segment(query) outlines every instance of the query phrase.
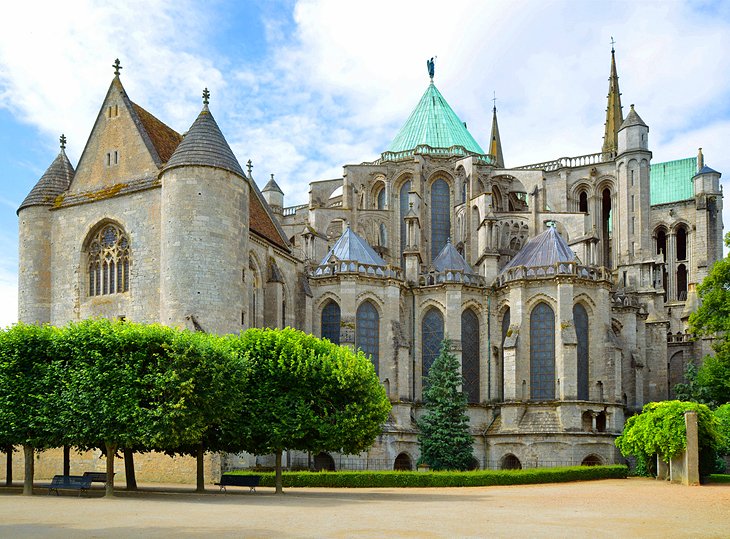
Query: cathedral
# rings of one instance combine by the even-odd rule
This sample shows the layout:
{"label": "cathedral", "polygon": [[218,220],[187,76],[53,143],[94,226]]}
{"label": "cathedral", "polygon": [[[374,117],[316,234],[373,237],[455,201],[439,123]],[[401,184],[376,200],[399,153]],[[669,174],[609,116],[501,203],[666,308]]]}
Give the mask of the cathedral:
{"label": "cathedral", "polygon": [[[74,168],[63,149],[19,207],[19,320],[60,325],[92,316],[161,324],[223,334],[255,327],[295,327],[368,354],[394,408],[381,434],[369,452],[354,456],[314,455],[315,468],[413,469],[419,456],[416,420],[423,412],[423,383],[445,337],[460,360],[474,446],[475,468],[503,468],[610,463],[620,461],[613,443],[628,416],[648,402],[672,398],[672,387],[682,380],[685,366],[709,351],[708,341],[689,339],[687,316],[697,307],[696,288],[722,253],[722,196],[719,173],[705,164],[701,148],[695,157],[653,164],[648,127],[632,104],[624,115],[612,49],[604,139],[591,154],[507,167],[494,108],[490,140],[481,147],[433,82],[433,62],[428,65],[430,81],[409,117],[375,161],[344,165],[342,178],[311,182],[308,203],[289,207],[273,175],[260,190],[249,162],[241,166],[210,111],[207,88],[200,113],[187,132],[181,135],[130,99],[121,83],[119,62],[81,157]],[[222,467],[266,462],[267,456],[224,456]],[[311,466],[313,456],[291,454],[288,459],[304,459]]]}

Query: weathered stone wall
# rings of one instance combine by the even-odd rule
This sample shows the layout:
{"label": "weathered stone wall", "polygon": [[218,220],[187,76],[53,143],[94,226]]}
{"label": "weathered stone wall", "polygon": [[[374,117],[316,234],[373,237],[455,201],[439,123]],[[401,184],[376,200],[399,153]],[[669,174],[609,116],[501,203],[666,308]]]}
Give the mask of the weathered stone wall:
{"label": "weathered stone wall", "polygon": [[19,213],[19,264],[18,287],[18,320],[25,323],[49,323],[51,319],[51,266],[50,266],[52,238],[52,217],[48,206],[33,206],[22,209]]}

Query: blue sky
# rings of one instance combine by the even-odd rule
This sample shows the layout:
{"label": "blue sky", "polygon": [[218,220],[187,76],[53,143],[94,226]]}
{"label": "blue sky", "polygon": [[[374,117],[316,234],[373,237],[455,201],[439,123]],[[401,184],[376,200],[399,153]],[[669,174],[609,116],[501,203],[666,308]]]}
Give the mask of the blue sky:
{"label": "blue sky", "polygon": [[[730,2],[611,2],[475,1],[351,2],[333,1],[269,2],[132,0],[123,2],[70,1],[17,2],[4,6],[0,27],[0,285],[0,327],[15,321],[17,314],[17,207],[57,154],[60,132],[68,136],[67,154],[76,165],[113,74],[111,64],[117,56],[123,64],[122,81],[131,99],[178,131],[185,132],[199,112],[202,87],[211,89],[211,109],[241,163],[253,159],[255,177],[262,186],[272,172],[285,193],[287,206],[305,202],[309,181],[340,177],[343,164],[373,160],[388,145],[429,84],[424,60],[436,55],[436,85],[483,148],[488,146],[493,91],[496,95],[505,162],[511,166],[601,151],[612,35],[615,39],[624,112],[632,104],[650,128],[650,146],[656,162],[693,156],[703,147],[707,164],[730,177]],[[730,224],[730,200],[725,201],[724,221]]]}

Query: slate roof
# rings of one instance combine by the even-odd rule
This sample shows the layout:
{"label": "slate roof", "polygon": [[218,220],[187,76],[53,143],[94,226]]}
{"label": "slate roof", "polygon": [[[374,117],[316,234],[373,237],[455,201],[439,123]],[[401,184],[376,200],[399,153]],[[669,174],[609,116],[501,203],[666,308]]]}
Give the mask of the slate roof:
{"label": "slate roof", "polygon": [[470,274],[474,274],[475,272],[471,266],[466,261],[449,240],[442,249],[434,261],[433,264],[437,271],[441,272],[451,270],[455,270]]}
{"label": "slate roof", "polygon": [[73,167],[69,161],[64,150],[62,149],[49,167],[23,201],[18,209],[16,213],[25,208],[31,206],[51,206],[56,198],[68,189],[75,172]]}
{"label": "slate roof", "polygon": [[697,173],[697,175],[711,173],[720,174],[719,172],[711,168],[706,165],[704,165],[701,170]]}
{"label": "slate roof", "polygon": [[633,104],[630,106],[630,110],[626,118],[621,125],[619,129],[620,130],[626,127],[638,125],[646,127],[648,126],[644,122],[636,112]]}
{"label": "slate roof", "polygon": [[411,151],[424,144],[432,148],[446,149],[455,146],[461,147],[470,152],[483,155],[484,152],[432,82],[431,82],[418,104],[388,148],[388,152],[395,152]]}
{"label": "slate roof", "polygon": [[142,125],[159,156],[161,163],[167,163],[174,152],[182,140],[182,136],[143,108],[135,103],[131,103]]}
{"label": "slate roof", "polygon": [[530,239],[503,269],[502,273],[513,267],[523,266],[528,267],[551,266],[557,263],[564,262],[573,262],[578,260],[577,256],[554,227],[549,227],[544,232]]}
{"label": "slate roof", "polygon": [[265,186],[262,191],[263,192],[274,191],[284,194],[283,192],[277,183],[274,179],[274,175],[272,174],[270,179]]}
{"label": "slate roof", "polygon": [[381,258],[365,240],[357,234],[348,226],[345,231],[322,260],[320,265],[326,265],[333,259],[340,260],[355,261],[364,264],[379,266],[387,266],[385,260]]}
{"label": "slate roof", "polygon": [[247,178],[206,104],[170,158],[165,168],[169,169],[174,167],[190,165],[207,166],[223,169],[245,178]]}

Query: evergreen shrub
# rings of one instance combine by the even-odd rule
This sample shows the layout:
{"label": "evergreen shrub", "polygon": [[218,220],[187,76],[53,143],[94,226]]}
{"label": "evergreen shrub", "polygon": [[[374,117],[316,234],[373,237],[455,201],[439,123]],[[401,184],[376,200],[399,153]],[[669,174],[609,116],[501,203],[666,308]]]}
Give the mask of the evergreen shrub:
{"label": "evergreen shrub", "polygon": [[[628,468],[623,465],[610,465],[608,466],[584,466],[514,470],[444,471],[438,472],[370,471],[316,472],[283,472],[283,487],[371,488],[386,487],[468,487],[531,484],[627,478]],[[228,472],[235,475],[261,475],[261,486],[274,487],[275,474],[271,472],[253,474],[249,471]]]}

